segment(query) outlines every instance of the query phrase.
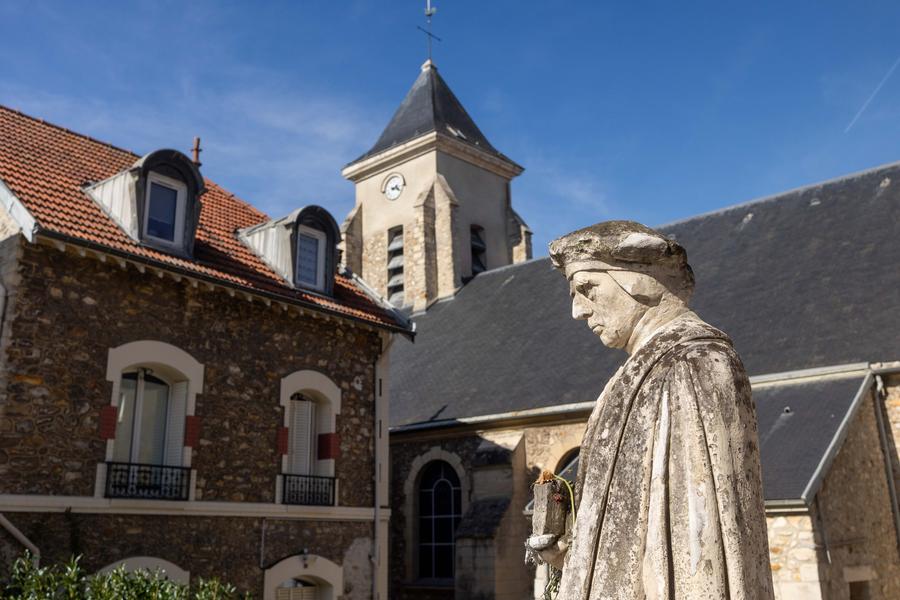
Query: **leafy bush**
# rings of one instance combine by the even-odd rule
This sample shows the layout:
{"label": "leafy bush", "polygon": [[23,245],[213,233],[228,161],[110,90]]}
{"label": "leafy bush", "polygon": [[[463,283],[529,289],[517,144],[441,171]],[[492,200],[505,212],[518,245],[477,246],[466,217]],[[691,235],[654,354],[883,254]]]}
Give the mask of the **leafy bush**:
{"label": "leafy bush", "polygon": [[[193,588],[166,580],[162,573],[143,570],[127,573],[122,566],[106,574],[88,575],[79,564],[80,557],[71,559],[67,564],[37,567],[28,552],[14,562],[9,581],[0,585],[0,598],[11,600],[237,600],[241,597],[233,586],[215,579],[199,579]],[[249,599],[249,595],[243,597]]]}

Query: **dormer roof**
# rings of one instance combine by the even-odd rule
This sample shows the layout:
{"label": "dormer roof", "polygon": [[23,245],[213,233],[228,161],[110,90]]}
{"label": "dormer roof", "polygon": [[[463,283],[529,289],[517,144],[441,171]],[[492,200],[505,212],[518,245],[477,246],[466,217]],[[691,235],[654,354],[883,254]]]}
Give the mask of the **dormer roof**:
{"label": "dormer roof", "polygon": [[364,154],[347,165],[349,166],[403,143],[432,132],[436,132],[457,140],[507,161],[512,162],[492,145],[478,127],[445,81],[438,72],[437,68],[430,59],[423,65],[420,73],[385,129],[374,145]]}
{"label": "dormer roof", "polygon": [[387,329],[409,332],[409,324],[391,309],[385,306],[350,273],[335,273],[333,294],[329,297],[293,287],[238,238],[237,231],[270,221],[267,215],[208,179],[190,182],[205,187],[192,256],[180,255],[151,247],[136,240],[89,195],[88,190],[92,185],[132,169],[141,158],[133,153],[0,106],[0,201],[22,227],[22,233],[30,240],[40,237],[60,241],[139,264],[157,267],[188,277],[255,295],[345,317]]}

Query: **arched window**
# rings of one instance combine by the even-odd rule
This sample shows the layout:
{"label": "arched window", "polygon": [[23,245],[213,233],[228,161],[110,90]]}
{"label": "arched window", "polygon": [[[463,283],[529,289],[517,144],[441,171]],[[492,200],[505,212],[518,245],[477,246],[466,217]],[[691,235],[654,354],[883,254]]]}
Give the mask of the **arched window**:
{"label": "arched window", "polygon": [[162,342],[147,340],[125,344],[110,350],[106,378],[113,383],[113,397],[110,405],[104,408],[100,416],[101,437],[108,440],[105,464],[99,482],[105,497],[180,500],[189,500],[191,475],[190,471],[191,449],[197,442],[199,419],[194,415],[195,399],[203,384],[203,366],[182,350]]}
{"label": "arched window", "polygon": [[445,461],[434,461],[423,469],[418,489],[418,548],[418,576],[423,579],[451,579],[454,575],[455,547],[454,536],[461,517],[461,488],[459,479],[453,468]]}
{"label": "arched window", "polygon": [[280,402],[284,409],[283,442],[279,442],[282,456],[282,469],[276,493],[282,503],[309,505],[334,505],[336,500],[335,463],[339,455],[340,441],[337,431],[337,417],[341,409],[341,392],[337,385],[323,374],[309,370],[295,372],[282,379]]}

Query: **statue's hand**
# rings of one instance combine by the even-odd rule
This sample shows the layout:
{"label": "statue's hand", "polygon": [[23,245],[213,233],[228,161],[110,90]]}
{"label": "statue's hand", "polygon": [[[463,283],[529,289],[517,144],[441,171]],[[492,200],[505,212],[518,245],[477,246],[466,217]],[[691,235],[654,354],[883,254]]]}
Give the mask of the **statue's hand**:
{"label": "statue's hand", "polygon": [[548,564],[557,569],[562,569],[568,545],[565,539],[559,536],[551,534],[546,534],[542,535],[533,535],[528,538],[526,542],[527,546],[538,554],[543,562]]}

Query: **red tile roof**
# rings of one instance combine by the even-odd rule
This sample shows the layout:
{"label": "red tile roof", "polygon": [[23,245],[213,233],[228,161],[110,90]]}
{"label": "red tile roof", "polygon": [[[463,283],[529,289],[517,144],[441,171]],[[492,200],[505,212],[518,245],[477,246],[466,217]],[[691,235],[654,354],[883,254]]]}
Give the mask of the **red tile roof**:
{"label": "red tile roof", "polygon": [[348,277],[339,274],[335,276],[334,297],[326,297],[293,288],[238,239],[236,230],[267,221],[268,216],[207,179],[194,250],[194,259],[187,259],[140,245],[125,234],[83,190],[86,184],[103,180],[133,165],[140,157],[130,152],[29,116],[0,105],[0,178],[23,204],[37,221],[39,232],[58,237],[62,236],[139,260],[178,270],[205,280],[216,280],[230,286],[368,322],[375,325],[407,329],[391,312],[381,307]]}

